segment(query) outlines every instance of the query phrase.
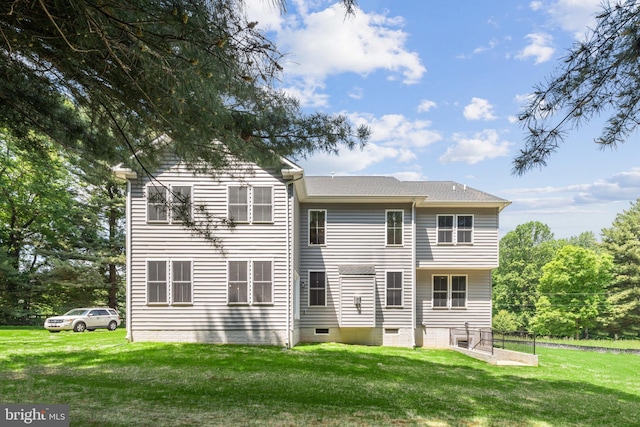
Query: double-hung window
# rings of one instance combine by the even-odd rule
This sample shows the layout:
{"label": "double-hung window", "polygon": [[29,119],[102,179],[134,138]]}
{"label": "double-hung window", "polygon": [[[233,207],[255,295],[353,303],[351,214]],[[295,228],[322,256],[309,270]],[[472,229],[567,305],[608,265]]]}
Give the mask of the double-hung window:
{"label": "double-hung window", "polygon": [[466,308],[467,292],[467,275],[434,275],[433,278],[432,307],[436,309],[457,308]]}
{"label": "double-hung window", "polygon": [[308,210],[309,222],[309,226],[308,230],[309,240],[309,245],[324,245],[326,236],[326,210]]}
{"label": "double-hung window", "polygon": [[192,206],[192,186],[168,185],[164,186],[158,185],[150,185],[146,187],[147,197],[147,222],[166,223],[176,223],[183,222],[191,218]]}
{"label": "double-hung window", "polygon": [[391,246],[392,245],[402,245],[403,241],[403,210],[386,210],[386,244]]}
{"label": "double-hung window", "polygon": [[193,297],[193,282],[192,261],[172,260],[147,260],[146,271],[147,279],[146,283],[147,291],[147,304],[191,304]]}
{"label": "double-hung window", "polygon": [[147,186],[147,222],[168,222],[169,218],[168,214],[167,193],[167,188],[160,186]]}
{"label": "double-hung window", "polygon": [[191,261],[172,261],[171,270],[171,281],[173,300],[174,304],[192,304],[192,280]]}
{"label": "double-hung window", "polygon": [[248,261],[229,261],[228,266],[228,302],[231,304],[248,304],[249,300],[248,299],[249,294],[248,291]]}
{"label": "double-hung window", "polygon": [[402,276],[402,272],[397,272],[388,271],[386,274],[386,307],[400,307],[403,305],[402,296],[403,283]]}
{"label": "double-hung window", "polygon": [[228,186],[228,218],[237,223],[268,223],[273,222],[273,187],[247,186]]}
{"label": "double-hung window", "polygon": [[147,261],[147,302],[151,304],[168,304],[168,291],[167,293],[168,286],[167,261]]}
{"label": "double-hung window", "polygon": [[254,261],[252,270],[253,278],[252,284],[253,286],[253,304],[268,304],[272,303],[272,261]]}
{"label": "double-hung window", "polygon": [[326,273],[323,271],[309,271],[309,306],[326,306]]}
{"label": "double-hung window", "polygon": [[235,222],[248,222],[248,187],[244,186],[230,186],[228,189],[228,217]]}
{"label": "double-hung window", "polygon": [[272,261],[228,261],[228,304],[269,304],[273,303],[273,265]]}
{"label": "double-hung window", "polygon": [[437,215],[437,244],[473,244],[473,233],[474,219],[473,215],[454,215]]}

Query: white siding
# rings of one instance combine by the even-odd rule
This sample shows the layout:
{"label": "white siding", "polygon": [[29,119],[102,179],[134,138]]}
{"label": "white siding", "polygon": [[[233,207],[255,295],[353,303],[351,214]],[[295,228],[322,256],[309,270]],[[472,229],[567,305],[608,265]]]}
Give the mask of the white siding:
{"label": "white siding", "polygon": [[[339,326],[338,317],[340,306],[340,283],[339,266],[347,264],[356,265],[375,265],[375,327],[412,327],[411,290],[413,278],[412,265],[412,248],[411,205],[361,204],[300,204],[300,275],[304,283],[308,283],[308,271],[326,271],[327,283],[327,307],[308,306],[308,286],[303,287],[301,294],[301,328],[326,328]],[[403,275],[403,299],[405,303],[402,308],[385,308],[385,274],[386,270],[401,271]],[[308,246],[308,209],[325,209],[327,213],[326,222],[326,244],[322,246]],[[404,209],[403,246],[386,246],[386,225],[385,212],[389,209]]]}
{"label": "white siding", "polygon": [[[255,167],[252,175],[246,177],[243,184],[273,187],[273,224],[239,224],[233,229],[222,226],[213,233],[221,239],[222,250],[178,224],[147,224],[145,189],[148,179],[140,178],[132,182],[131,207],[131,303],[132,317],[129,321],[133,338],[155,336],[174,340],[180,333],[152,335],[148,331],[185,331],[183,337],[194,337],[198,340],[224,342],[234,341],[233,336],[247,335],[244,331],[251,331],[257,342],[279,341],[286,335],[287,295],[287,264],[286,213],[287,202],[286,185],[278,176]],[[148,305],[146,301],[146,259],[167,260],[191,260],[193,264],[193,304],[188,306],[164,305]],[[273,305],[227,305],[227,260],[272,261]],[[168,163],[154,175],[163,185],[191,185],[194,205],[205,205],[209,214],[221,218],[227,217],[227,185],[239,183],[237,178],[222,176],[215,179],[202,175],[196,175],[176,164]]]}
{"label": "white siding", "polygon": [[[415,265],[419,268],[445,267],[457,268],[463,266],[467,268],[496,268],[498,264],[498,212],[496,208],[472,209],[459,208],[455,209],[435,208],[421,208],[416,210],[416,240],[417,244],[416,253],[417,261]],[[474,215],[473,234],[473,244],[441,245],[437,244],[437,216],[443,214]]]}
{"label": "white siding", "polygon": [[[375,276],[342,276],[341,279],[340,327],[375,327],[376,313],[375,288]],[[359,299],[359,305],[356,305],[355,297]]]}

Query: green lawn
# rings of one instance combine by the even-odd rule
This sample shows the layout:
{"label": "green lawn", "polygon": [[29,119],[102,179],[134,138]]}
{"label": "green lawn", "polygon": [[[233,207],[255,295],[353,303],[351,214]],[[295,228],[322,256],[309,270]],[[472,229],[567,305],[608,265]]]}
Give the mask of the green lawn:
{"label": "green lawn", "polygon": [[44,330],[0,329],[0,402],[70,404],[71,426],[234,426],[238,425],[313,426],[423,425],[438,426],[640,426],[640,355],[583,352],[539,348],[540,367],[495,367],[451,351],[420,350],[328,344],[299,346],[291,350],[269,347],[223,346],[191,344],[125,343],[124,330],[50,334]]}

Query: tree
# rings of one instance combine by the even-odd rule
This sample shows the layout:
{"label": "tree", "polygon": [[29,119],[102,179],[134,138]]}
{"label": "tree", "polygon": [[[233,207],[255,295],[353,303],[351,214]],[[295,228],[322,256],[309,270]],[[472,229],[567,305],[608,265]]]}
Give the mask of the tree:
{"label": "tree", "polygon": [[574,335],[578,339],[582,331],[588,336],[588,330],[596,325],[598,316],[603,312],[606,295],[606,289],[612,278],[611,271],[613,267],[611,255],[606,254],[598,255],[595,251],[576,246],[567,245],[558,250],[552,261],[543,266],[543,273],[538,285],[539,298],[536,304],[536,314],[532,321],[532,329],[538,334],[562,336]]}
{"label": "tree", "polygon": [[519,327],[528,328],[530,320],[535,313],[535,304],[538,298],[537,288],[543,265],[552,259],[556,245],[553,235],[548,226],[536,221],[519,225],[513,230],[507,233],[500,241],[499,254],[500,252],[499,266],[493,273],[493,307],[495,311],[505,310],[515,316]]}
{"label": "tree", "polygon": [[527,133],[525,147],[514,160],[514,173],[521,174],[536,166],[545,166],[549,157],[565,139],[567,133],[606,111],[612,111],[601,134],[595,141],[603,147],[613,147],[622,142],[636,129],[640,119],[640,72],[638,68],[640,57],[640,6],[636,0],[606,1],[593,29],[589,31],[584,40],[574,44],[555,73],[543,84],[536,87],[532,96],[519,115],[520,122]]}
{"label": "tree", "polygon": [[[366,141],[370,131],[365,127],[353,128],[345,116],[333,116],[322,113],[302,114],[297,100],[276,89],[274,84],[281,70],[280,55],[275,46],[258,32],[256,22],[246,22],[242,0],[119,1],[69,0],[40,1],[17,0],[0,4],[0,126],[6,127],[20,140],[34,130],[51,138],[67,151],[91,160],[121,161],[129,158],[139,168],[147,170],[158,147],[154,143],[161,134],[171,137],[176,153],[190,166],[214,171],[226,166],[230,154],[239,159],[272,165],[279,156],[299,157],[318,150],[334,152],[341,144],[351,148]],[[354,13],[355,0],[343,0],[348,13]],[[212,145],[211,140],[220,140],[225,144]],[[284,2],[276,0],[274,4],[284,7]],[[24,148],[39,149],[25,144]]]}
{"label": "tree", "polygon": [[492,323],[492,330],[503,333],[516,331],[518,328],[518,323],[514,315],[506,310],[501,310],[493,316]]}
{"label": "tree", "polygon": [[608,299],[611,310],[605,318],[605,330],[617,337],[623,334],[635,336],[640,335],[640,198],[630,208],[617,216],[611,227],[602,230],[602,244],[605,250],[613,257],[615,277],[609,291]]}

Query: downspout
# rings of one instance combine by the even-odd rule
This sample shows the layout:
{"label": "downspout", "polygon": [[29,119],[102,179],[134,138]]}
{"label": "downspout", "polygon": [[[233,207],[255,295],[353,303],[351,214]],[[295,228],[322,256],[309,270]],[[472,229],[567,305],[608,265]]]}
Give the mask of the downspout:
{"label": "downspout", "polygon": [[291,210],[291,198],[290,191],[293,181],[291,181],[286,183],[286,237],[286,281],[287,285],[286,300],[286,340],[285,344],[286,348],[290,348],[292,340],[291,323],[291,307],[290,300],[292,289],[292,277],[291,270],[292,266],[291,257],[291,234],[290,236],[291,222],[290,216]]}
{"label": "downspout", "polygon": [[413,348],[417,347],[416,346],[416,317],[417,307],[416,295],[417,293],[416,288],[417,284],[416,278],[417,274],[416,269],[416,249],[417,245],[416,238],[416,202],[414,198],[412,205],[412,249],[411,251],[412,263],[411,267],[412,279],[411,287],[412,291],[412,303],[411,308],[412,326],[411,343]]}
{"label": "downspout", "polygon": [[126,277],[126,338],[129,342],[133,342],[132,327],[132,280],[131,276],[132,272],[132,267],[131,263],[132,257],[131,249],[132,245],[132,223],[131,219],[132,215],[131,196],[131,182],[128,178],[125,185],[127,186],[126,193],[126,237],[125,241],[126,261],[126,267],[125,271]]}

